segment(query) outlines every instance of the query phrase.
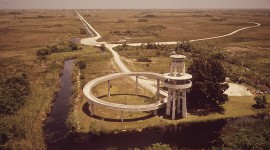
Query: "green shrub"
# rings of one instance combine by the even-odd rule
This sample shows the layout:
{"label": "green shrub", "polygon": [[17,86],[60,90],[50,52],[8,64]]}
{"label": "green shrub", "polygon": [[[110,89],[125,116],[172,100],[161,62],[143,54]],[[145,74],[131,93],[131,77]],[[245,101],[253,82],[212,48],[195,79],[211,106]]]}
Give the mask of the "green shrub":
{"label": "green shrub", "polygon": [[266,96],[264,95],[262,96],[255,96],[254,99],[256,103],[256,106],[260,108],[264,108],[267,102]]}
{"label": "green shrub", "polygon": [[37,50],[36,55],[40,58],[38,59],[44,60],[42,59],[46,58],[46,56],[51,54],[54,53],[58,53],[71,51],[80,50],[80,49],[76,43],[72,41],[68,42],[69,43],[62,45],[64,46],[60,48],[59,49],[57,45],[46,45],[46,47],[39,50]]}
{"label": "green shrub", "polygon": [[39,50],[38,50],[36,54],[38,56],[44,56],[52,54],[51,53],[51,51],[47,49],[43,48]]}
{"label": "green shrub", "polygon": [[173,150],[173,148],[169,147],[171,146],[167,144],[155,143],[157,144],[153,144],[150,146],[145,148],[145,150]]}
{"label": "green shrub", "polygon": [[212,56],[211,56],[213,59],[224,60],[228,58],[229,57],[225,54],[221,52],[217,52],[219,53],[212,54]]}
{"label": "green shrub", "polygon": [[105,51],[106,49],[105,44],[101,44],[101,46],[99,47],[101,51]]}
{"label": "green shrub", "polygon": [[30,91],[29,82],[25,74],[23,74],[21,75],[8,78],[1,82],[0,87],[0,114],[7,114],[9,115],[14,114],[17,110],[21,108],[25,102],[26,97],[29,93]]}
{"label": "green shrub", "polygon": [[73,50],[78,50],[79,49],[77,44],[74,42],[70,41],[68,44],[68,45],[70,49],[70,50],[75,51]]}
{"label": "green shrub", "polygon": [[146,15],[144,16],[146,17],[157,17],[154,15],[148,14]]}
{"label": "green shrub", "polygon": [[137,57],[137,62],[152,62],[152,60],[146,57],[139,57],[138,59]]}
{"label": "green shrub", "polygon": [[261,120],[253,122],[241,122],[229,125],[222,129],[220,139],[222,144],[222,148],[220,149],[255,149],[269,149],[270,143],[269,138],[270,140],[270,129],[269,131],[270,125],[270,119],[265,119],[267,120]]}
{"label": "green shrub", "polygon": [[191,43],[187,41],[183,41],[182,43],[178,44],[176,48],[175,47],[175,51],[182,50],[184,50],[184,52],[193,52],[193,47]]}
{"label": "green shrub", "polygon": [[76,64],[77,68],[81,69],[85,69],[86,67],[86,66],[85,62],[81,61],[78,61]]}
{"label": "green shrub", "polygon": [[82,28],[80,30],[80,34],[87,34],[87,33],[86,29]]}
{"label": "green shrub", "polygon": [[148,19],[138,19],[138,22],[148,22]]}

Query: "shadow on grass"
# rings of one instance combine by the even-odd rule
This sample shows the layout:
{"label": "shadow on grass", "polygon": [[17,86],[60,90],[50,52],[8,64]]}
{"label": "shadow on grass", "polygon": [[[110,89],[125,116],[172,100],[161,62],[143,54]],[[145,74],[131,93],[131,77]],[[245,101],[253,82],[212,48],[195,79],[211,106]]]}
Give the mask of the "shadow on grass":
{"label": "shadow on grass", "polygon": [[265,109],[266,108],[265,104],[264,106],[258,106],[257,104],[253,104],[252,107],[256,109]]}
{"label": "shadow on grass", "polygon": [[[99,116],[95,115],[91,116],[91,113],[89,108],[89,104],[86,102],[82,107],[82,111],[88,116],[93,118],[106,121],[111,122],[121,122],[121,119],[106,118]],[[130,118],[124,119],[124,122],[132,122],[137,121],[144,120],[154,117],[154,115],[148,111],[150,113],[147,115],[142,117],[134,118]],[[142,95],[130,94],[111,94],[111,96],[128,95],[136,96],[146,98],[150,98],[147,96]],[[106,97],[107,97],[107,95],[103,95],[98,97],[100,99]]]}
{"label": "shadow on grass", "polygon": [[203,107],[195,107],[188,109],[188,112],[193,115],[201,116],[205,116],[211,114],[224,114],[224,110],[225,111],[223,107],[221,106],[213,106],[209,105],[211,106],[206,106],[202,108]]}
{"label": "shadow on grass", "polygon": [[[171,111],[170,115],[166,115],[166,107],[161,107],[163,108],[159,108],[157,111],[157,116],[159,116],[161,118],[165,119],[172,120],[172,113]],[[182,119],[183,117],[182,118],[182,113],[181,111],[178,115],[176,111],[175,116],[175,120]]]}
{"label": "shadow on grass", "polygon": [[[132,96],[136,96],[144,98],[150,98],[150,97],[143,95],[129,94],[111,94],[111,96],[119,96],[123,95]],[[102,99],[101,98],[107,97],[107,95],[103,95],[96,98]]]}

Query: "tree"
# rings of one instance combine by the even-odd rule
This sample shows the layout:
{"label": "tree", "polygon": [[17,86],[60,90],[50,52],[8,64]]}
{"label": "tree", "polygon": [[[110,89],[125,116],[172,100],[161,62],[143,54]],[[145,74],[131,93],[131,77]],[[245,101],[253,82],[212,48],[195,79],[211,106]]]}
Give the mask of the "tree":
{"label": "tree", "polygon": [[188,68],[188,72],[192,74],[193,78],[192,79],[193,85],[190,92],[188,94],[188,98],[190,102],[191,105],[199,107],[206,106],[204,105],[209,104],[215,106],[225,103],[228,99],[228,96],[223,92],[228,88],[228,84],[224,84],[225,79],[226,75],[224,69],[220,63],[216,60],[209,59],[197,58],[198,59],[194,59],[190,67]]}
{"label": "tree", "polygon": [[259,108],[264,108],[267,102],[266,97],[265,95],[261,96],[255,96],[254,99],[256,103],[256,106]]}
{"label": "tree", "polygon": [[80,70],[81,68],[81,70],[86,68],[86,66],[85,62],[81,61],[78,61],[76,64],[76,65]]}
{"label": "tree", "polygon": [[87,33],[86,29],[82,28],[80,30],[80,34],[87,34]]}
{"label": "tree", "polygon": [[102,50],[100,51],[105,51],[106,49],[105,44],[101,44],[100,49]]}
{"label": "tree", "polygon": [[78,50],[78,45],[74,42],[70,41],[68,44],[69,48],[73,51],[74,50]]}
{"label": "tree", "polygon": [[178,43],[177,48],[176,46],[175,51],[182,50],[184,50],[184,52],[192,52],[192,47],[191,43],[187,41],[183,41],[182,43]]}

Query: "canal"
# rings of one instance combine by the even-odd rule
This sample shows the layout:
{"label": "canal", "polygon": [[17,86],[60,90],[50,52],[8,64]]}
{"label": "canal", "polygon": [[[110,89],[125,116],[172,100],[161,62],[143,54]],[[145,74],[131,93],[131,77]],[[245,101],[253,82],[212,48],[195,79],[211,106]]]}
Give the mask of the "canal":
{"label": "canal", "polygon": [[69,130],[66,125],[65,123],[67,118],[70,107],[70,99],[72,95],[72,88],[71,90],[72,84],[72,76],[73,64],[73,60],[69,59],[71,60],[65,60],[61,78],[60,79],[60,90],[56,95],[52,108],[50,113],[46,119],[44,129],[46,142],[49,150],[56,147],[66,139]]}

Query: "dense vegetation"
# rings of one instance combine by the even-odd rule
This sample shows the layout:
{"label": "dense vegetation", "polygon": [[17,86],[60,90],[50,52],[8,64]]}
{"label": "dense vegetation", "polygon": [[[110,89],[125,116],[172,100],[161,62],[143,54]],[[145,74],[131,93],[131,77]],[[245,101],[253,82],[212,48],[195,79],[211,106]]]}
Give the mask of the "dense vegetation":
{"label": "dense vegetation", "polygon": [[85,28],[81,28],[80,30],[80,34],[87,34],[87,32]]}
{"label": "dense vegetation", "polygon": [[177,148],[173,148],[169,145],[167,144],[155,143],[157,144],[152,144],[152,145],[145,148],[145,150],[173,150]]}
{"label": "dense vegetation", "polygon": [[76,64],[77,68],[82,70],[83,69],[87,68],[86,67],[86,65],[84,61],[78,61]]}
{"label": "dense vegetation", "polygon": [[[132,29],[127,30],[123,31],[115,30],[117,31],[110,31],[110,34],[120,36],[128,36],[126,35],[131,36],[158,36],[158,32],[162,31],[167,29],[167,27],[163,25],[150,25],[146,26],[140,25],[142,26],[138,26]],[[141,21],[139,22],[142,22],[142,19]],[[145,20],[143,20],[143,21],[147,21]]]}
{"label": "dense vegetation", "polygon": [[102,52],[104,52],[106,49],[105,44],[101,44],[101,46],[99,47]]}
{"label": "dense vegetation", "polygon": [[256,107],[259,108],[265,108],[266,102],[267,104],[267,99],[265,95],[261,95],[263,96],[255,96],[254,99],[256,103]]}
{"label": "dense vegetation", "polygon": [[147,19],[141,18],[143,19],[138,19],[138,22],[148,22],[148,19]]}
{"label": "dense vegetation", "polygon": [[46,59],[46,56],[51,54],[54,53],[68,52],[73,51],[79,50],[82,48],[79,48],[77,44],[74,42],[71,41],[66,44],[67,43],[61,43],[57,45],[46,45],[46,47],[38,50],[36,54],[37,55],[39,59]]}
{"label": "dense vegetation", "polygon": [[125,23],[127,21],[120,19],[119,19],[115,22],[118,23]]}
{"label": "dense vegetation", "polygon": [[137,62],[152,62],[152,60],[150,58],[146,57],[139,57],[138,59],[137,57]]}
{"label": "dense vegetation", "polygon": [[[26,98],[28,95],[30,91],[29,82],[26,75],[24,74],[19,74],[21,75],[16,75],[12,77],[9,77],[5,79],[1,79],[0,84],[0,117],[3,117],[7,115],[12,115],[16,113],[25,103],[26,102]],[[12,127],[5,122],[0,121],[0,149],[9,139],[14,133],[11,129]]]}
{"label": "dense vegetation", "polygon": [[29,85],[29,81],[27,80],[27,76],[24,74],[20,75],[19,75],[12,77],[10,77],[6,79],[3,79],[0,84],[0,100],[1,98],[0,105],[0,115],[4,115],[3,114],[7,115],[11,115],[15,113],[20,107],[22,107],[25,102],[25,99],[30,91]]}
{"label": "dense vegetation", "polygon": [[262,120],[254,122],[242,122],[235,124],[230,125],[224,128],[221,133],[220,139],[222,143],[222,149],[247,149],[245,150],[252,149],[270,149],[270,119],[265,119],[267,120]]}
{"label": "dense vegetation", "polygon": [[207,104],[214,105],[218,105],[222,104],[226,101],[228,100],[228,96],[222,93],[228,88],[228,84],[222,84],[225,80],[226,74],[221,64],[217,60],[213,59],[211,59],[195,58],[190,66],[187,71],[193,75],[192,81],[193,83],[191,90],[188,94],[188,98],[191,105],[201,107],[205,106]]}

